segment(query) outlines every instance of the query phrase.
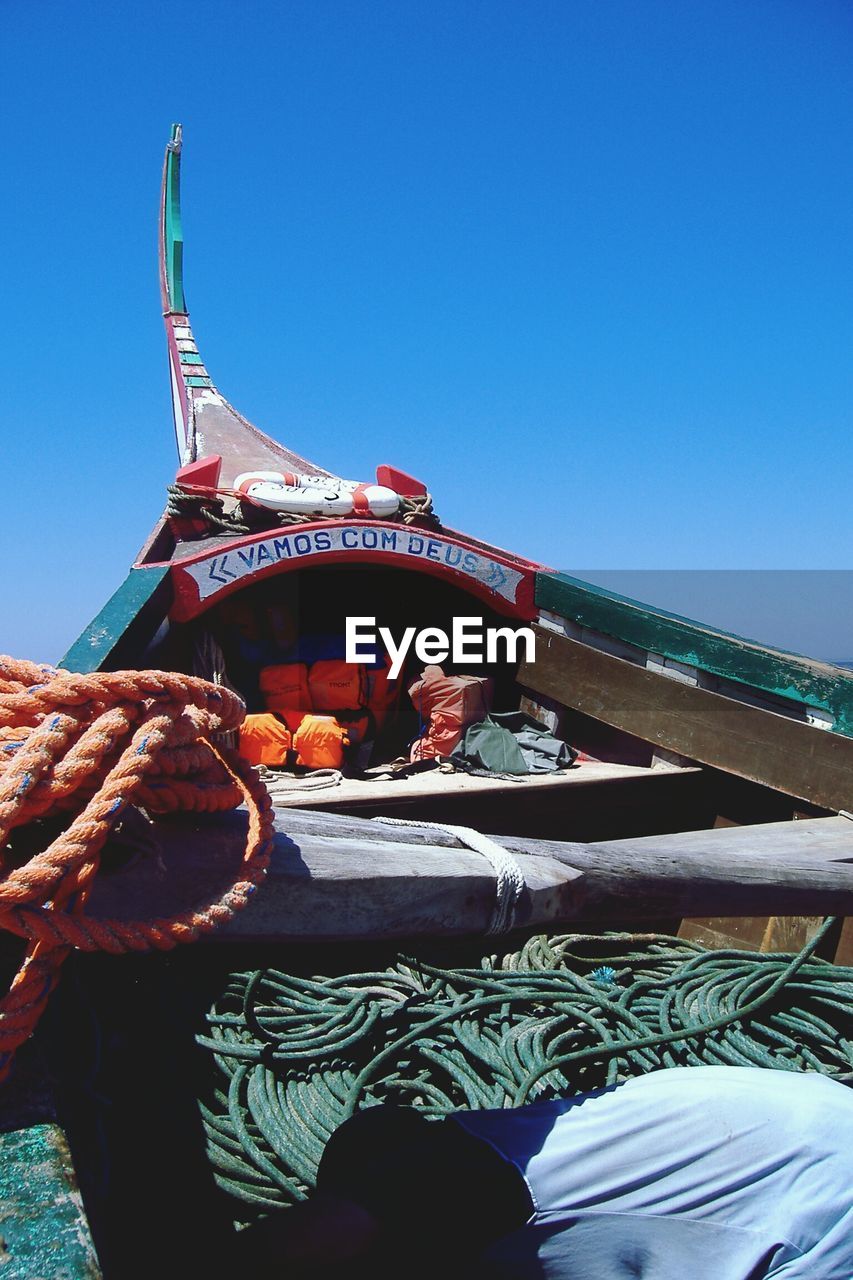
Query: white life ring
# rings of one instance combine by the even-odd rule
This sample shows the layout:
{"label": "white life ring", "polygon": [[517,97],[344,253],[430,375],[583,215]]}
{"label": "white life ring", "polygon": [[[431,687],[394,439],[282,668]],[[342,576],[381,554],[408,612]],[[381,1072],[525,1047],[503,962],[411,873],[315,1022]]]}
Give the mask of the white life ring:
{"label": "white life ring", "polygon": [[398,513],[401,501],[400,495],[387,487],[332,477],[258,471],[237,475],[233,488],[253,502],[272,509],[293,514],[325,516],[369,515],[377,517],[388,517]]}

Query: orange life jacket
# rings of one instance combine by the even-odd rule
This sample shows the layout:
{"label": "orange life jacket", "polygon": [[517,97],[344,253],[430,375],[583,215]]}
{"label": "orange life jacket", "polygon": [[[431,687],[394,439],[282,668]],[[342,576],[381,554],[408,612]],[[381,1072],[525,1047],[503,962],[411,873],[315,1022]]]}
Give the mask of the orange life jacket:
{"label": "orange life jacket", "polygon": [[304,663],[288,663],[263,668],[260,673],[259,684],[267,708],[277,713],[294,735],[298,732],[307,713],[316,712],[323,718],[333,714],[344,728],[348,745],[361,743],[381,729],[398,695],[399,684],[389,684],[388,673],[391,663],[386,654],[383,667],[368,668],[363,664],[349,664],[339,659],[324,659],[313,663],[310,668]]}
{"label": "orange life jacket", "polygon": [[252,765],[283,765],[292,746],[292,735],[290,730],[275,713],[266,712],[247,715],[239,731],[239,754]]}
{"label": "orange life jacket", "polygon": [[349,744],[348,732],[331,716],[306,714],[293,737],[293,747],[298,752],[297,763],[310,768],[339,768],[343,762],[345,746]]}
{"label": "orange life jacket", "polygon": [[[308,669],[305,663],[294,662],[264,667],[259,674],[259,687],[267,708],[272,711],[278,711],[289,716],[293,712],[305,713],[313,709],[309,690]],[[299,726],[291,725],[292,730]]]}
{"label": "orange life jacket", "polygon": [[367,706],[373,717],[378,731],[383,727],[398,697],[401,685],[400,680],[389,682],[389,673],[392,659],[385,654],[382,666],[366,668]]}
{"label": "orange life jacket", "polygon": [[494,681],[487,677],[465,676],[445,676],[441,666],[427,666],[420,677],[409,689],[409,695],[422,718],[428,721],[427,732],[413,743],[410,754],[412,761],[449,755],[457,744],[468,726],[481,720],[488,714]]}
{"label": "orange life jacket", "polygon": [[311,667],[308,676],[309,696],[314,712],[327,713],[343,710],[356,711],[367,707],[365,669],[362,664],[350,664],[338,659],[316,661]]}

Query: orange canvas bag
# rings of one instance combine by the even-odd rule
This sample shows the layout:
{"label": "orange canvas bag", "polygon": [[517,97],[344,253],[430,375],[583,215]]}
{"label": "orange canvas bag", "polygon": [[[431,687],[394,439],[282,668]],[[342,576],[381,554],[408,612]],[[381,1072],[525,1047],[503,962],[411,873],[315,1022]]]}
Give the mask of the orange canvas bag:
{"label": "orange canvas bag", "polygon": [[469,725],[484,719],[490,709],[493,687],[491,678],[465,675],[446,676],[440,666],[427,666],[420,677],[409,687],[409,695],[422,720],[427,722],[426,732],[412,744],[410,755],[412,761],[449,755],[457,745]]}

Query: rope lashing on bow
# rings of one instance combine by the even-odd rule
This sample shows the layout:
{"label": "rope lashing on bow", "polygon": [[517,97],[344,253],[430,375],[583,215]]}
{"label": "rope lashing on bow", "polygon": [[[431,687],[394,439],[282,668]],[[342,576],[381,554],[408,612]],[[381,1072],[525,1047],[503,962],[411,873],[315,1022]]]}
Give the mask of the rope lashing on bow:
{"label": "rope lashing on bow", "polygon": [[815,1072],[853,1083],[853,970],[815,959],[814,952],[835,922],[829,919],[797,955],[708,950],[683,939],[653,934],[535,936],[514,952],[486,956],[470,967],[441,967],[407,955],[382,971],[307,977],[271,969],[231,974],[208,1017],[208,1033],[196,1040],[211,1052],[211,1077],[201,1102],[209,1155],[218,1184],[235,1198],[235,1218],[250,1216],[303,1199],[315,1184],[317,1164],[330,1134],[355,1111],[386,1101],[410,1106],[434,1117],[459,1109],[504,1108],[555,1096],[568,1097],[665,1067],[720,1064]]}
{"label": "rope lashing on bow", "polygon": [[488,860],[496,874],[496,902],[486,930],[486,935],[499,935],[510,931],[514,926],[517,907],[525,886],[524,874],[519,862],[513,854],[495,841],[473,828],[459,825],[379,816],[372,820],[383,824],[439,831],[455,837],[462,845],[479,853]]}
{"label": "rope lashing on bow", "polygon": [[[240,536],[278,527],[314,523],[318,521],[348,519],[352,517],[294,513],[274,510],[256,503],[230,488],[175,483],[167,487],[167,500],[166,515],[172,518],[203,520],[215,532]],[[429,493],[416,496],[401,496],[399,511],[386,519],[410,526],[436,529],[440,528],[440,521],[434,511],[432,497]],[[231,509],[226,508],[226,500],[232,503]],[[357,518],[364,519],[363,512]]]}
{"label": "rope lashing on bow", "polygon": [[[256,773],[231,751],[214,743],[214,736],[238,728],[246,712],[241,699],[231,691],[194,677],[156,671],[126,671],[82,675],[0,656],[0,928],[25,940],[23,957],[6,994],[0,998],[0,1081],[8,1074],[14,1052],[31,1034],[57,981],[61,964],[71,948],[119,953],[153,948],[164,950],[195,939],[233,917],[266,875],[272,836],[272,805]],[[180,810],[216,812],[246,803],[249,813],[247,842],[236,881],[219,897],[173,917],[149,920],[97,919],[84,914],[105,842],[128,804],[158,815]],[[12,833],[44,818],[63,817],[64,829],[45,848],[23,859]]]}

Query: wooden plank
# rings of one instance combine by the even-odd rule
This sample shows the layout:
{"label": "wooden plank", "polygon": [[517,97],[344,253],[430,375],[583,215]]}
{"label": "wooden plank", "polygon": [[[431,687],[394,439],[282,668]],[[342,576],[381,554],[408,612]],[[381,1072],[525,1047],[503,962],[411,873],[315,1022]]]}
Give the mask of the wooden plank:
{"label": "wooden plank", "polygon": [[411,801],[446,796],[482,795],[486,797],[510,796],[520,800],[527,796],[532,804],[556,789],[574,794],[578,788],[606,785],[612,792],[614,784],[629,780],[643,780],[656,787],[664,775],[699,774],[699,768],[672,766],[662,770],[598,761],[584,761],[567,770],[548,774],[486,777],[457,772],[428,771],[394,779],[380,774],[363,778],[345,778],[337,785],[319,789],[301,788],[288,778],[277,791],[275,775],[268,784],[277,807],[295,807],[321,810],[332,809],[345,805],[352,808],[381,806],[388,809]]}
{"label": "wooden plank", "polygon": [[738,949],[752,951],[760,951],[767,932],[768,920],[775,917],[760,916],[716,917],[683,919],[677,931],[678,937],[699,943],[705,947],[717,950]]}
{"label": "wooden plank", "polygon": [[[407,819],[458,823],[501,834],[565,840],[603,840],[711,825],[714,813],[706,782],[706,771],[696,767],[688,769],[655,769],[588,761],[558,775],[526,775],[513,780],[431,772],[390,781],[348,779],[338,786],[313,792],[289,791],[280,796],[272,782],[274,802],[281,807],[295,806],[367,817],[392,815]],[[765,820],[775,819],[777,814],[767,814]]]}
{"label": "wooden plank", "polygon": [[[853,912],[853,825],[841,817],[812,820],[589,844],[502,837],[496,842],[518,854],[527,881],[518,926],[542,928],[569,921],[658,920],[694,915],[825,914]],[[289,809],[276,815],[277,832],[270,875],[244,912],[215,937],[225,939],[307,941],[476,934],[484,930],[495,902],[495,875],[484,857],[462,847],[447,833]],[[192,816],[160,821],[154,829],[158,852],[98,880],[89,906],[98,916],[151,917],[184,909],[226,886],[238,862],[246,828],[246,813],[238,812],[217,817]]]}
{"label": "wooden plank", "polygon": [[853,917],[849,917],[844,921],[834,959],[836,964],[848,966],[853,966]]}
{"label": "wooden plank", "polygon": [[65,1135],[56,1123],[45,1123],[0,1133],[0,1274],[7,1280],[97,1280],[101,1273],[79,1192]]}
{"label": "wooden plank", "polygon": [[586,627],[648,651],[756,689],[825,711],[834,722],[835,731],[853,736],[853,674],[835,666],[774,649],[630,599],[561,573],[539,572],[536,577],[536,604],[541,608],[555,613],[581,627]]}
{"label": "wooden plank", "polygon": [[0,1275],[5,1280],[96,1280],[101,1274],[70,1154],[67,1138],[57,1119],[56,1082],[45,1052],[41,1029],[17,1050],[10,1076],[0,1087]]}
{"label": "wooden plank", "polygon": [[843,859],[853,854],[853,822],[846,818],[833,816],[741,826],[727,826],[703,830],[607,842],[607,847],[628,850],[635,848],[642,853],[653,845],[663,855],[679,856],[686,854],[699,856],[708,851],[724,850],[726,854],[741,851],[756,851],[763,855],[772,855],[777,848],[781,859],[802,854],[829,862]]}
{"label": "wooden plank", "polygon": [[536,656],[533,662],[522,662],[517,679],[524,686],[668,750],[832,810],[853,808],[853,740],[675,681],[536,626]]}
{"label": "wooden plank", "polygon": [[150,641],[167,613],[171,602],[171,580],[168,565],[131,569],[125,581],[62,658],[59,666],[81,673],[138,666],[140,653]]}

